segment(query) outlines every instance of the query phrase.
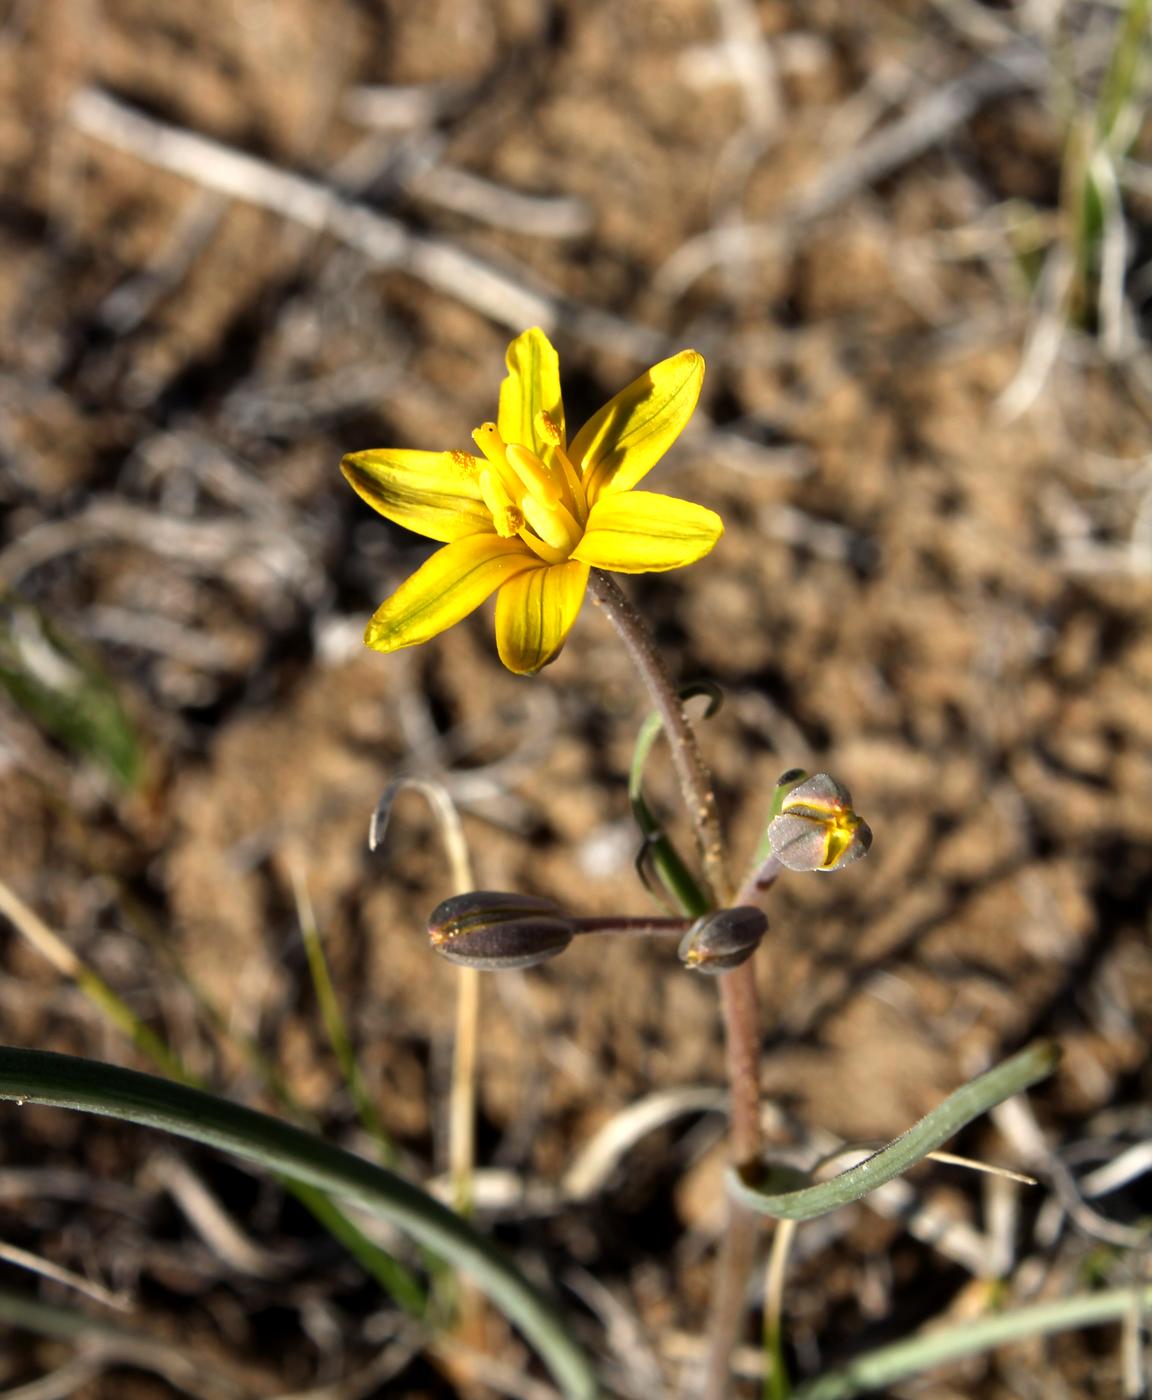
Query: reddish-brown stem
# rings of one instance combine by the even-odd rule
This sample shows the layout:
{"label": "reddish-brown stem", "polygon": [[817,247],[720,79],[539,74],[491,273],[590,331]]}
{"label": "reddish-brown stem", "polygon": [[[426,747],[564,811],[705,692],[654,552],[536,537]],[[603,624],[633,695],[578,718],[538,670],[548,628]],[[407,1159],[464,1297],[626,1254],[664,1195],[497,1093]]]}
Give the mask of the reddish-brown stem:
{"label": "reddish-brown stem", "polygon": [[730,1394],[732,1353],[739,1341],[745,1315],[748,1286],[755,1265],[764,1218],[735,1200],[728,1199],[725,1231],[721,1238],[713,1278],[706,1367],[700,1400],[723,1400]]}
{"label": "reddish-brown stem", "polygon": [[640,937],[683,936],[692,925],[693,920],[685,918],[640,918],[614,916],[610,918],[600,917],[582,917],[569,919],[575,935],[620,935]]}
{"label": "reddish-brown stem", "polygon": [[[643,680],[661,718],[683,798],[697,838],[705,881],[715,909],[731,905],[733,894],[729,881],[712,782],[676,689],[644,621],[610,576],[593,568],[588,589],[615,629]],[[748,962],[719,977],[726,1042],[726,1057],[730,1096],[730,1149],[732,1162],[738,1166],[758,1158],[761,1142],[759,1111],[759,1023],[753,962]],[[731,1201],[726,1229],[718,1256],[710,1325],[705,1400],[720,1400],[728,1394],[731,1354],[742,1324],[746,1291],[757,1248],[760,1218]]]}
{"label": "reddish-brown stem", "polygon": [[661,717],[680,788],[699,846],[705,879],[715,907],[722,907],[730,896],[723,844],[716,803],[710,779],[680,697],[645,622],[610,575],[593,568],[589,580],[589,591],[616,631],[639,672]]}
{"label": "reddish-brown stem", "polygon": [[[731,1163],[737,1167],[756,1160],[760,1156],[761,1132],[759,1109],[759,1021],[753,959],[719,977],[726,1041],[727,1069],[730,1095],[729,1148]],[[703,1400],[722,1400],[729,1392],[731,1355],[739,1339],[745,1312],[745,1296],[758,1248],[764,1218],[734,1200],[728,1200],[725,1232],[721,1239],[714,1276]]]}
{"label": "reddish-brown stem", "polygon": [[761,1146],[759,1103],[759,1066],[760,1044],[758,1002],[754,968],[756,962],[752,959],[719,977],[721,1005],[725,1028],[727,1067],[730,1090],[730,1152],[733,1163],[738,1167],[754,1161],[759,1155]]}

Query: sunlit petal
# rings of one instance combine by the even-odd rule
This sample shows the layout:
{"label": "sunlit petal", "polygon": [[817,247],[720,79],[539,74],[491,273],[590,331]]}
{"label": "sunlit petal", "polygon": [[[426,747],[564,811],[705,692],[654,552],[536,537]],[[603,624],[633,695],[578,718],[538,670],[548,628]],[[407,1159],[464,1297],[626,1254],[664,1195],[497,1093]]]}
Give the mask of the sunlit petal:
{"label": "sunlit petal", "polygon": [[474,458],[462,453],[382,449],[362,451],[344,456],[340,470],[361,498],[385,517],[417,533],[447,543],[476,533],[492,533],[492,518],[482,499]]}
{"label": "sunlit petal", "polygon": [[436,552],[379,607],[368,625],[364,640],[371,648],[387,652],[423,643],[466,617],[499,587],[526,569],[541,569],[540,561],[517,539],[503,539],[494,534],[474,535],[448,544]]}
{"label": "sunlit petal", "polygon": [[686,350],[654,366],[617,395],[582,427],[571,445],[569,455],[582,477],[590,505],[595,503],[601,495],[629,490],[636,486],[676,440],[695,408],[704,374],[704,359],[694,350]]}
{"label": "sunlit petal", "polygon": [[558,655],[579,611],[585,592],[589,570],[586,564],[569,561],[521,573],[500,589],[496,609],[496,632],[499,654],[504,665],[516,674],[534,674]]}
{"label": "sunlit petal", "polygon": [[558,355],[544,332],[536,327],[524,332],[510,343],[506,357],[508,374],[501,384],[497,425],[505,443],[515,443],[528,448],[547,459],[554,442],[542,435],[536,419],[541,412],[547,414],[559,431],[562,445],[564,441],[564,414],[560,384]]}
{"label": "sunlit petal", "polygon": [[636,491],[603,495],[591,509],[585,534],[572,557],[595,567],[625,573],[664,571],[693,563],[709,553],[723,533],[723,522],[716,513],[698,504],[659,494]]}

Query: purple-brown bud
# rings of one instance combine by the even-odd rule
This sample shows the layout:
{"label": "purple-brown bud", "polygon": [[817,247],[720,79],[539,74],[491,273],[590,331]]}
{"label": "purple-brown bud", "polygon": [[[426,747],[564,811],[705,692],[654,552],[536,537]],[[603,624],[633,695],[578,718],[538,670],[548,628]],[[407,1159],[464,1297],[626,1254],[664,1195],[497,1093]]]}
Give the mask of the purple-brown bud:
{"label": "purple-brown bud", "polygon": [[530,967],[553,958],[565,950],[574,938],[574,922],[555,902],[545,898],[508,892],[472,891],[445,899],[429,917],[427,926],[433,948],[453,963],[489,972]]}
{"label": "purple-brown bud", "polygon": [[725,972],[740,965],[752,956],[767,931],[768,923],[763,911],[753,906],[742,906],[712,912],[697,920],[685,934],[678,948],[678,957],[690,969],[709,974]]}
{"label": "purple-brown bud", "polygon": [[865,855],[872,844],[872,833],[866,822],[853,811],[851,795],[845,787],[827,774],[821,772],[796,785],[784,798],[778,815],[769,824],[767,836],[773,853],[782,866],[795,871],[831,871],[840,869]]}

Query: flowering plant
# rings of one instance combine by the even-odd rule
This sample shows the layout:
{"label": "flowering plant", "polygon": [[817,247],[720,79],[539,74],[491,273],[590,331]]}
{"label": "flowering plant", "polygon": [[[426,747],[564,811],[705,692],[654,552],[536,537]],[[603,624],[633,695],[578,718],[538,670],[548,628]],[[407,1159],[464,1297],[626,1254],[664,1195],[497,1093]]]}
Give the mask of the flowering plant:
{"label": "flowering plant", "polygon": [[[367,626],[366,643],[384,653],[429,641],[496,593],[496,640],[501,661],[512,672],[532,676],[557,657],[589,590],[635,662],[655,708],[638,737],[628,793],[643,843],[641,867],[657,876],[672,917],[581,917],[540,894],[472,889],[465,878],[427,919],[432,948],[462,969],[456,1064],[475,1064],[477,973],[530,968],[562,954],[582,935],[674,936],[683,967],[716,976],[725,1031],[730,1100],[729,1216],[719,1255],[704,1396],[714,1400],[728,1394],[730,1353],[741,1329],[743,1297],[757,1246],[757,1222],[766,1215],[789,1221],[811,1218],[857,1198],[925,1156],[980,1111],[1052,1071],[1052,1047],[1038,1045],[964,1086],[907,1133],[857,1167],[823,1183],[762,1160],[759,1077],[761,1043],[753,959],[769,929],[761,903],[782,872],[839,871],[867,853],[872,837],[844,785],[828,775],[789,770],[776,783],[759,847],[744,880],[731,881],[713,788],[682,701],[688,695],[672,682],[650,631],[610,574],[662,571],[694,563],[709,553],[724,532],[720,517],[704,506],[636,488],[680,435],[696,407],[705,368],[700,354],[686,349],[653,366],[609,401],[569,441],[555,349],[541,329],[530,329],[511,341],[496,420],[483,423],[471,434],[480,453],[375,449],[346,455],[341,470],[360,496],[385,517],[443,545],[378,608]],[[696,842],[695,860],[685,860],[644,798],[643,773],[653,742],[664,731]],[[769,1304],[766,1326],[776,1379],[783,1378],[778,1290]],[[773,1272],[782,1271],[790,1233],[776,1234]],[[469,1135],[470,1105],[453,1119]],[[386,816],[396,783],[377,809]]]}

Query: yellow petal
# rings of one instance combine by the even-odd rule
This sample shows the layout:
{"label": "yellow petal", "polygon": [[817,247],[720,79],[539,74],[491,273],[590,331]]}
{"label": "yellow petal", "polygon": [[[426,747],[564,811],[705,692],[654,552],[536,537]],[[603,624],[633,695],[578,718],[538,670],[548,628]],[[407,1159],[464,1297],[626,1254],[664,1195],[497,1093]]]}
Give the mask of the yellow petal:
{"label": "yellow petal", "polygon": [[562,446],[564,441],[564,413],[561,393],[557,352],[541,329],[533,328],[524,332],[509,344],[506,359],[508,373],[500,389],[497,427],[505,443],[515,443],[528,448],[548,462],[555,444],[542,434],[536,420],[540,413],[546,413],[559,430]]}
{"label": "yellow petal", "polygon": [[534,674],[558,655],[579,611],[585,593],[589,570],[588,565],[570,560],[520,574],[500,589],[496,609],[496,631],[499,654],[504,665],[516,674]]}
{"label": "yellow petal", "polygon": [[462,453],[378,449],[346,455],[340,464],[343,474],[362,499],[387,518],[415,532],[443,543],[478,533],[492,533],[494,524],[480,492],[476,459]]}
{"label": "yellow petal", "polygon": [[377,609],[364,635],[367,646],[386,652],[423,643],[455,624],[474,610],[498,588],[524,570],[542,568],[540,562],[518,538],[504,539],[494,534],[474,535],[448,544],[434,554]]}
{"label": "yellow petal", "polygon": [[646,492],[631,491],[601,496],[590,512],[585,533],[572,557],[593,566],[616,572],[631,573],[663,571],[691,564],[709,553],[724,531],[723,521],[716,513],[700,505],[664,495]]}
{"label": "yellow petal", "polygon": [[568,453],[582,477],[590,505],[604,494],[628,490],[636,486],[674,442],[694,412],[704,374],[704,359],[694,350],[685,350],[651,368],[617,395],[580,429]]}

